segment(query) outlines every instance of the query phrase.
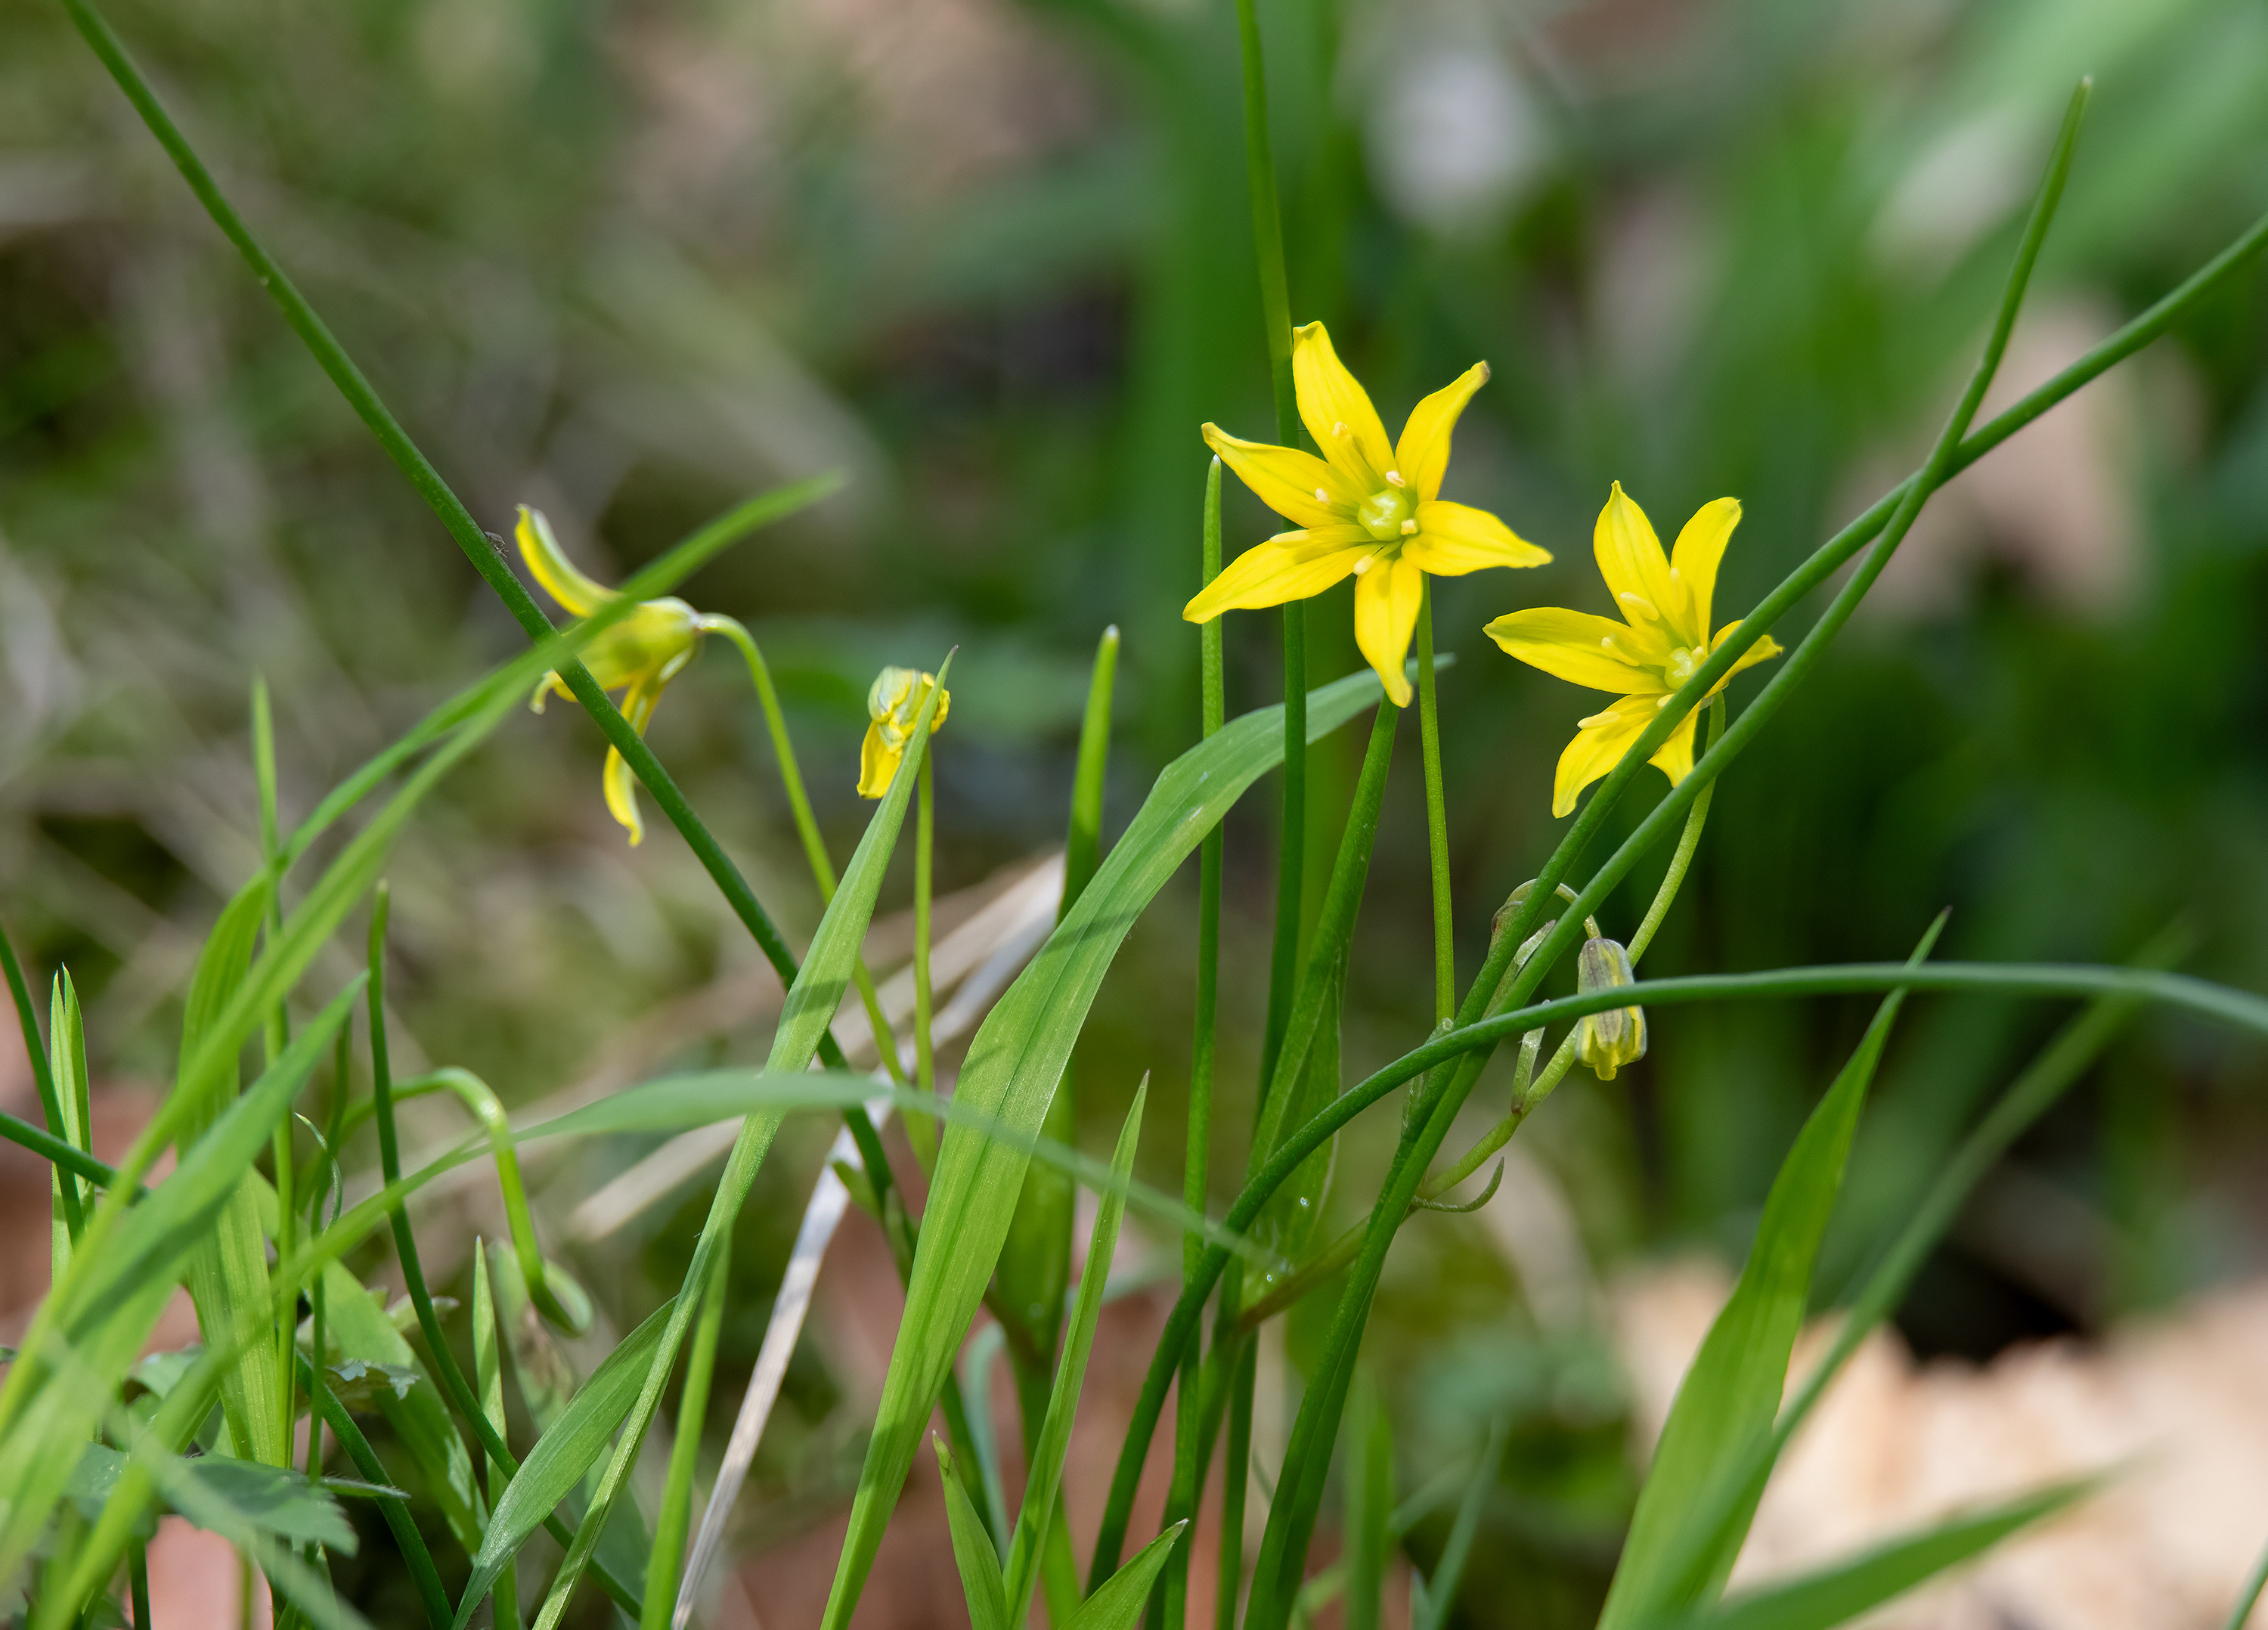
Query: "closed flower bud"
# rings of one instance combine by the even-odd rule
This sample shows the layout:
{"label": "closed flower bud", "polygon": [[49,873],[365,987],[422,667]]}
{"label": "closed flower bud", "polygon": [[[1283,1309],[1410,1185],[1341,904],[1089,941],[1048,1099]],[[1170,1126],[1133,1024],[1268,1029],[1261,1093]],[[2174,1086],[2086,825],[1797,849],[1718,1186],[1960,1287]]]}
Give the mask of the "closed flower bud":
{"label": "closed flower bud", "polygon": [[[1619,1068],[1644,1058],[1647,1049],[1646,1022],[1642,1007],[1632,1006],[1587,1014],[1577,1022],[1577,1058],[1603,1080],[1612,1080]],[[1624,946],[1611,940],[1595,936],[1584,943],[1578,958],[1578,990],[1583,994],[1622,987],[1634,987],[1637,982]]]}

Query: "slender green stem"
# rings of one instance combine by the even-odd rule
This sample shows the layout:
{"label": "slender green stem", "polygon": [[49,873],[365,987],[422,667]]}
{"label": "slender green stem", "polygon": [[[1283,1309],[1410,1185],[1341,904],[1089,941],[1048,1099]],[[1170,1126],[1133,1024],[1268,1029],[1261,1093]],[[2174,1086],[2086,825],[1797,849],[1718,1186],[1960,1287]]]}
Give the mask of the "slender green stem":
{"label": "slender green stem", "polygon": [[1116,666],[1122,638],[1116,624],[1107,627],[1097,644],[1079,743],[1065,854],[1065,877],[1057,920],[1071,909],[1095,873],[1101,859],[1101,823],[1108,765]]}
{"label": "slender green stem", "polygon": [[711,1269],[693,1338],[661,1503],[656,1518],[645,1582],[642,1630],[666,1630],[679,1588],[689,1523],[692,1484],[707,1406],[709,1390],[723,1318],[730,1267],[731,1241],[725,1238]]}
{"label": "slender green stem", "polygon": [[2264,1548],[2254,1566],[2226,1622],[2227,1630],[2243,1630],[2264,1588],[2268,1588],[2268,1548]]}
{"label": "slender green stem", "polygon": [[[0,931],[0,969],[4,969],[18,1019],[26,1051],[30,1061],[48,1134],[42,1142],[31,1142],[26,1135],[34,1131],[12,1116],[0,1112],[0,1133],[40,1152],[55,1163],[85,1176],[94,1174],[78,1163],[80,1153],[68,1140],[69,1120],[65,1117],[51,1070],[50,1060],[24,976],[6,934]],[[85,1224],[77,1184],[60,1184],[68,1237],[76,1249]],[[107,1184],[107,1167],[99,1180]]]}
{"label": "slender green stem", "polygon": [[[446,1592],[425,1541],[404,1501],[385,1498],[376,1502],[379,1514],[395,1541],[431,1630],[450,1630],[453,1619]],[[322,1412],[322,1417],[364,1480],[381,1486],[393,1486],[393,1480],[358,1427],[335,1396],[316,1388],[311,1375],[305,1378],[310,1397]],[[309,1362],[303,1354],[297,1361],[305,1370]]]}
{"label": "slender green stem", "polygon": [[924,752],[919,768],[916,823],[913,971],[915,1004],[914,1021],[917,1087],[925,1093],[935,1093],[935,1061],[932,1027],[932,1002],[931,951],[931,921],[933,885],[934,788],[933,755]]}
{"label": "slender green stem", "polygon": [[[270,696],[263,675],[254,674],[251,692],[251,724],[262,860],[269,868],[276,868],[282,846],[278,808],[276,763]],[[276,1206],[275,1245],[278,1261],[289,1259],[296,1245],[297,1205],[294,1184],[293,1117],[288,1113],[278,1120],[271,1140]],[[275,1339],[278,1368],[283,1382],[278,1405],[280,1437],[288,1444],[297,1415],[296,1370],[290,1360],[295,1335],[296,1309],[287,1308],[276,1321]],[[272,1065],[289,1044],[289,1021],[281,1000],[264,1016],[263,1038],[266,1061]],[[265,932],[271,941],[283,932],[280,889],[270,889]]]}
{"label": "slender green stem", "polygon": [[[490,1423],[460,1367],[438,1323],[404,1204],[394,1204],[390,1213],[392,1230],[407,1289],[442,1393],[485,1451],[513,1477],[519,1464]],[[374,891],[369,943],[367,995],[374,1103],[383,1179],[389,1186],[401,1180],[399,1150],[394,1115],[390,1061],[384,1014],[384,948],[391,901],[387,886],[381,881]],[[635,1619],[642,1619],[643,1608],[637,1595],[594,1559],[593,1567],[605,1591]],[[573,1534],[555,1513],[546,1516],[545,1528],[563,1546],[572,1545]]]}
{"label": "slender green stem", "polygon": [[[0,1111],[0,1136],[37,1154],[62,1170],[70,1172],[100,1188],[108,1189],[118,1178],[114,1169],[70,1142],[5,1111]],[[76,1199],[75,1185],[64,1184],[63,1192]],[[148,1191],[137,1185],[136,1194],[145,1194]]]}
{"label": "slender green stem", "polygon": [[[1203,1213],[1209,1184],[1210,1130],[1217,1026],[1223,837],[1217,822],[1201,844],[1194,1032],[1185,1137],[1183,1199],[1187,1209]],[[1183,1350],[1176,1399],[1174,1462],[1165,1523],[1194,1515],[1202,1490],[1205,1456],[1200,1439],[1200,1353],[1193,1341]],[[1208,739],[1225,725],[1222,622],[1217,618],[1200,625],[1201,729]],[[1221,501],[1223,465],[1217,456],[1209,464],[1201,530],[1201,587],[1211,584],[1222,568]],[[1186,1535],[1174,1549],[1162,1573],[1162,1621],[1166,1630],[1182,1630],[1185,1619],[1191,1541]],[[1184,1284],[1193,1278],[1203,1254],[1203,1239],[1191,1230],[1183,1236]]]}
{"label": "slender green stem", "polygon": [[1256,1389],[1257,1342],[1248,1340],[1236,1344],[1237,1361],[1231,1386],[1226,1439],[1224,1449],[1224,1486],[1219,1562],[1217,1573],[1216,1630],[1235,1630],[1243,1572],[1244,1523],[1250,1479],[1252,1409]]}
{"label": "slender green stem", "polygon": [[1272,160],[1263,55],[1254,0],[1237,0],[1247,174],[1265,336],[1279,442],[1286,446],[1297,446],[1298,419],[1292,372],[1288,291],[1277,182]]}
{"label": "slender green stem", "polygon": [[[1630,960],[1634,968],[1648,948],[1680,891],[1697,850],[1713,797],[1713,781],[1694,800],[1677,845],[1655,896],[1627,948]],[[1724,731],[1727,710],[1721,691],[1710,698],[1710,716],[1707,749],[1713,749]]]}
{"label": "slender green stem", "polygon": [[1432,896],[1435,970],[1435,1016],[1437,1023],[1447,1023],[1454,1017],[1455,1005],[1454,920],[1437,709],[1431,577],[1421,574],[1422,592],[1416,634],[1422,755]]}

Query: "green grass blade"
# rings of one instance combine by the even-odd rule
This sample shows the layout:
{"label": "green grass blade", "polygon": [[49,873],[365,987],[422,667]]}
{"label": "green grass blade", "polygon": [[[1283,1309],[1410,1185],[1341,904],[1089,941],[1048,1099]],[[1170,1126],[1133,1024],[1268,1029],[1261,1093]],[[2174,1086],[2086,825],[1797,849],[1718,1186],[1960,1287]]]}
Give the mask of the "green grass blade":
{"label": "green grass blade", "polygon": [[497,1503],[473,1560],[472,1571],[453,1621],[458,1630],[468,1623],[482,1599],[548,1515],[570,1497],[630,1415],[678,1304],[674,1300],[657,1309],[619,1344],[575,1395],[556,1423],[538,1440]]}
{"label": "green grass blade", "polygon": [[[1036,1581],[1070,1445],[1070,1438],[1124,1209],[1123,1197],[1114,1191],[1103,1197],[1092,1232],[1086,1265],[1053,1381],[1049,1405],[1031,1457],[1025,1495],[1005,1573],[1010,1624],[1023,1623]],[[1149,1084],[1146,1076],[1138,1089],[1115,1148],[1111,1170],[1123,1179],[1130,1176]]]}
{"label": "green grass blade", "polygon": [[[12,947],[4,931],[0,933],[0,969],[4,971],[50,1137],[70,1142],[51,1070],[48,1050],[40,1032],[31,994]],[[66,1228],[75,1240],[85,1221],[79,1213],[76,1189],[64,1199]]]}
{"label": "green grass blade", "polygon": [[[1282,749],[1280,709],[1250,712],[1169,764],[1079,902],[980,1028],[961,1073],[954,1100],[1029,1138],[1040,1127],[1079,1030],[1120,942],[1139,912],[1244,790],[1277,762]],[[926,1236],[946,1243],[918,1256],[825,1619],[826,1630],[843,1630],[920,1442],[921,1434],[997,1260],[1029,1156],[1005,1140],[954,1125],[946,1133],[924,1222]],[[1380,696],[1376,678],[1366,671],[1317,691],[1308,715],[1311,734],[1335,728]]]}
{"label": "green grass blade", "polygon": [[[502,1438],[506,1431],[501,1358],[495,1299],[487,1264],[489,1247],[476,1239],[474,1248],[473,1324],[475,1383],[484,1412],[493,1430]],[[492,1622],[497,1630],[519,1630],[516,1568],[509,1564],[500,1569],[492,1586]],[[504,1464],[489,1457],[484,1469],[486,1495],[490,1505],[501,1498],[510,1479]]]}
{"label": "green grass blade", "polygon": [[956,1567],[962,1582],[972,1630],[1009,1630],[1012,1622],[1006,1604],[998,1556],[994,1541],[965,1484],[960,1468],[941,1436],[932,1439],[946,1501],[949,1530]]}
{"label": "green grass blade", "polygon": [[1130,1630],[1140,1619],[1152,1586],[1174,1547],[1189,1525],[1185,1521],[1169,1526],[1100,1588],[1088,1596],[1065,1630]]}
{"label": "green grass blade", "polygon": [[1351,1399],[1344,1479],[1345,1500],[1346,1592],[1344,1623],[1346,1630],[1380,1630],[1387,1568],[1394,1541],[1389,1528],[1393,1509],[1390,1427],[1374,1382],[1366,1371],[1359,1371]]}
{"label": "green grass blade", "polygon": [[[1600,1620],[1601,1630],[1613,1630],[1685,1612],[1721,1584],[1748,1528],[1745,1518],[1732,1524],[1714,1550],[1696,1553],[1683,1533],[1713,1472],[1750,1439],[1769,1430],[1781,1402],[1789,1360],[1806,1309],[1817,1253],[1837,1198],[1860,1110],[1904,993],[1896,991],[1885,998],[1857,1050],[1802,1127],[1771,1186],[1743,1272],[1682,1382],[1653,1457]],[[1912,955],[1917,963],[1926,956],[1944,925],[1940,915]]]}
{"label": "green grass blade", "polygon": [[2083,1479],[2054,1486],[1990,1509],[1949,1519],[1816,1572],[1729,1598],[1712,1610],[1681,1621],[1681,1630],[1827,1630],[1856,1619],[1947,1570],[1971,1560],[2014,1533],[2071,1508],[2099,1489],[2098,1481]]}
{"label": "green grass blade", "polygon": [[[401,1553],[431,1630],[446,1630],[451,1619],[447,1600],[428,1548],[405,1502],[379,1501],[379,1512]],[[346,1409],[328,1389],[317,1387],[306,1359],[299,1359],[302,1383],[321,1416],[364,1479],[376,1483],[387,1482],[386,1470]]]}
{"label": "green grass blade", "polygon": [[1069,825],[1066,839],[1064,891],[1057,921],[1075,903],[1100,866],[1102,808],[1108,758],[1116,667],[1121,642],[1118,628],[1111,624],[1101,637],[1094,660],[1078,748]]}
{"label": "green grass blade", "polygon": [[[49,1034],[53,1039],[53,1091],[61,1120],[59,1137],[83,1152],[92,1150],[90,1087],[86,1066],[83,1015],[74,985],[67,971],[58,970],[51,989]],[[68,1269],[71,1249],[95,1197],[85,1188],[80,1175],[58,1169],[51,1176],[52,1234],[50,1284],[60,1283]]]}

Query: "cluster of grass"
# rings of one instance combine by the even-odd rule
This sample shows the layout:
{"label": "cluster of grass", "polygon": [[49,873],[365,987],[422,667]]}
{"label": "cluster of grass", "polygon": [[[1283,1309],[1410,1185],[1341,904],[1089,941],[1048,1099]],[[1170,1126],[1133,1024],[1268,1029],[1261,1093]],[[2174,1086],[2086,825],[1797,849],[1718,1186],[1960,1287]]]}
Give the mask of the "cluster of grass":
{"label": "cluster of grass", "polygon": [[[1216,1456],[1226,1457],[1223,1551],[1215,1586],[1222,1629],[1280,1630],[1338,1597],[1351,1625],[1379,1623],[1388,1558],[1410,1528],[1398,1501],[1391,1403],[1364,1366],[1389,1250],[1410,1220],[1511,1139],[1566,1072],[1572,1038],[1540,1066],[1559,1024],[1629,1007],[1629,985],[1546,996],[1648,858],[1675,845],[1630,959],[1635,961],[1690,875],[1719,776],[1800,693],[1936,491],[2020,429],[2223,294],[2268,245],[2268,223],[2253,228],[2142,313],[2005,411],[1981,413],[2062,198],[2088,97],[2073,101],[2007,272],[1983,354],[1923,465],[1809,554],[1667,698],[1543,863],[1491,920],[1485,955],[1462,992],[1429,601],[1414,668],[1427,815],[1433,1020],[1423,1040],[1350,1086],[1342,1085],[1342,1020],[1372,977],[1356,932],[1402,714],[1367,671],[1309,688],[1326,670],[1296,602],[1283,617],[1284,703],[1230,715],[1229,658],[1218,621],[1199,634],[1201,741],[1171,761],[1107,847],[1101,841],[1115,638],[1094,665],[1070,814],[1070,856],[1057,929],[978,1031],[949,1101],[936,1098],[926,1029],[934,781],[929,749],[955,659],[941,653],[887,791],[838,881],[798,785],[787,733],[753,641],[746,645],[824,910],[799,958],[746,876],[585,663],[625,620],[734,542],[823,496],[827,481],[761,496],[725,513],[634,574],[605,609],[558,632],[278,262],[247,228],[107,26],[80,0],[72,19],[301,340],[529,640],[528,649],[436,705],[286,833],[263,692],[254,704],[260,866],[233,895],[185,982],[178,1064],[154,1117],[113,1168],[93,1158],[82,1013],[59,973],[44,1029],[12,951],[8,970],[47,1124],[4,1129],[54,1164],[55,1280],[0,1383],[0,1576],[32,1630],[128,1609],[147,1625],[141,1546],[163,1508],[226,1535],[268,1575],[283,1617],[328,1629],[364,1622],[329,1571],[370,1527],[348,1522],[342,1502],[366,1501],[399,1550],[419,1610],[439,1630],[477,1614],[557,1626],[584,1592],[607,1597],[643,1625],[692,1612],[703,1582],[687,1570],[702,1425],[727,1312],[735,1228],[788,1117],[841,1116],[858,1144],[858,1198],[882,1223],[906,1281],[906,1306],[852,1500],[826,1624],[847,1626],[885,1528],[939,1417],[937,1443],[955,1558],[978,1630],[1005,1630],[1042,1600],[1051,1624],[1125,1630],[1145,1614],[1181,1630],[1189,1597],[1185,1539]],[[1777,1169],[1731,1299],[1682,1390],[1642,1489],[1599,1621],[1615,1626],[1838,1624],[2083,1496],[2083,1486],[1971,1514],[1770,1591],[1726,1598],[1723,1584],[1778,1455],[1837,1366],[1898,1304],[1977,1182],[2148,1001],[2268,1034],[2268,1002],[2228,986],[2143,967],[1933,961],[1934,923],[1907,962],[1650,978],[1644,1004],[1879,993],[1880,1006]],[[393,1078],[384,994],[389,914],[382,876],[396,838],[544,675],[555,672],[676,831],[788,996],[760,1067],[675,1073],[533,1126],[515,1124],[477,1076],[461,1068]],[[1826,1245],[1860,1113],[1901,1004],[1914,991],[2082,999],[2087,1004],[1994,1098],[1902,1227],[1875,1230],[1835,1352],[1784,1400],[1797,1330]],[[520,1184],[519,1143],[739,1122],[674,1294],[608,1352],[578,1386],[549,1388],[519,1353],[507,1410],[503,1354],[539,1326],[578,1335],[591,1298],[545,1257]],[[1135,1092],[1107,1166],[1065,1148],[1074,1057],[1110,974],[1134,929],[1201,849],[1182,1195],[1135,1176],[1138,1136],[1156,1112]],[[1113,1248],[1126,1207],[1139,1206],[1184,1237],[1182,1288],[1157,1346],[1082,1579],[1058,1491]],[[1273,934],[1246,1176],[1215,1220],[1213,1170],[1225,821],[1266,777],[1281,792]],[[828,1027],[852,987],[902,830],[914,825],[916,1015],[911,1082],[847,1072]],[[511,1222],[511,1250],[475,1248],[468,1376],[426,1281],[407,1202],[455,1167],[493,1160]],[[1258,16],[1240,8],[1244,170],[1279,439],[1297,446],[1285,225],[1278,217]],[[978,1310],[990,1301],[1006,1334],[1027,1451],[1020,1508],[1007,1510],[990,1435],[974,1429],[954,1375]],[[1744,706],[1709,709],[1706,749],[1668,794],[1641,814],[1623,812],[1649,760],[1746,653],[1815,595],[1824,607]],[[1410,1548],[1422,1623],[1443,1625],[1457,1602],[1504,1439],[1502,1421],[1465,1463],[1438,1468],[1455,1515],[1438,1548]],[[1257,1326],[1284,1314],[1310,1321],[1297,1415],[1275,1464],[1256,1464],[1253,1441]],[[1358,1221],[1318,1243],[1312,1227],[1339,1137],[1366,1110],[1401,1107],[1390,1158],[1335,1201]],[[438,1160],[404,1169],[396,1105],[433,1093],[459,1097],[481,1125]],[[1507,1111],[1446,1167],[1439,1163],[1493,1051],[1513,1043],[1518,1063]],[[1175,513],[1131,521],[1202,542],[1187,564],[1219,570],[1224,520],[1219,468]],[[1136,1485],[1172,1395],[1174,1472],[1156,1535],[1130,1535]],[[388,1233],[421,1351],[345,1266]],[[1366,712],[1371,722],[1341,822],[1309,751]],[[674,1381],[676,1447],[650,1521],[628,1497]],[[341,1203],[339,1150],[365,1120],[376,1130],[383,1188],[351,1206]],[[177,1285],[197,1308],[202,1346],[155,1362],[140,1356]],[[907,1115],[922,1198],[894,1174],[866,1106],[886,1097]],[[1099,1191],[1088,1262],[1074,1296],[1069,1259],[1072,1180]],[[323,989],[316,968],[351,919],[368,909],[364,966]],[[1312,1543],[1334,1474],[1344,1494],[1343,1562],[1313,1574]],[[1262,1538],[1242,1555],[1245,1508],[1266,1497]]]}

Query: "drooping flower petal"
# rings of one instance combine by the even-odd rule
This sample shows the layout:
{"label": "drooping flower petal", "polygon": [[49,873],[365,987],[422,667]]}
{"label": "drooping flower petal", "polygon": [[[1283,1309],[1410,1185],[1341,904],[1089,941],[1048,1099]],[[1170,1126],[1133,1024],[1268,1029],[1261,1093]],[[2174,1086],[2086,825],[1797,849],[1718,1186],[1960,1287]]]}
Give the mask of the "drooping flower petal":
{"label": "drooping flower petal", "polygon": [[[609,810],[629,832],[629,844],[634,847],[643,841],[643,825],[636,795],[637,778],[618,750],[610,745],[602,774],[603,793]],[[657,680],[634,682],[623,699],[622,712],[635,733],[643,739],[659,697],[663,683]]]}
{"label": "drooping flower petal", "polygon": [[1389,561],[1382,558],[1357,579],[1354,595],[1354,619],[1357,645],[1380,678],[1388,697],[1398,708],[1409,705],[1412,689],[1403,669],[1422,601],[1424,573],[1407,557]]}
{"label": "drooping flower petal", "polygon": [[[1640,695],[1622,697],[1613,705],[1580,721],[1578,734],[1563,752],[1555,776],[1553,814],[1557,818],[1570,814],[1581,790],[1612,770],[1658,712],[1659,695]],[[1649,761],[1670,778],[1673,786],[1691,771],[1695,715],[1690,712]]]}
{"label": "drooping flower petal", "polygon": [[1365,495],[1346,476],[1322,459],[1299,450],[1241,440],[1208,423],[1201,428],[1204,441],[1271,510],[1300,527],[1314,527],[1351,521],[1355,506]]}
{"label": "drooping flower petal", "polygon": [[590,617],[618,596],[584,574],[565,557],[542,513],[524,505],[519,506],[515,537],[530,571],[551,598],[576,617]]}
{"label": "drooping flower petal", "polygon": [[1701,631],[1678,631],[1669,620],[1675,617],[1679,599],[1668,574],[1668,564],[1654,530],[1641,508],[1626,496],[1617,481],[1594,527],[1594,554],[1602,575],[1621,611],[1635,628],[1658,625],[1678,644],[1697,645],[1703,637]]}
{"label": "drooping flower petal", "polygon": [[1622,695],[1660,694],[1665,684],[1659,667],[1668,654],[1658,634],[1607,618],[1564,608],[1527,608],[1495,619],[1483,631],[1509,655],[1565,680]]}
{"label": "drooping flower petal", "polygon": [[1394,451],[1368,395],[1337,358],[1322,322],[1302,325],[1293,331],[1292,365],[1299,413],[1323,456],[1366,495],[1385,485],[1385,473],[1393,467]]}
{"label": "drooping flower petal", "polygon": [[[1726,676],[1726,680],[1747,668],[1783,654],[1783,647],[1770,634],[1761,638],[1739,658]],[[1715,636],[1709,648],[1712,653],[1740,628],[1741,621],[1726,624]],[[1725,681],[1719,681],[1717,689],[1722,689]]]}
{"label": "drooping flower petal", "polygon": [[[885,667],[871,687],[868,698],[870,726],[863,742],[858,796],[879,800],[887,794],[899,767],[921,710],[937,682],[933,674],[896,667]],[[937,689],[937,704],[930,724],[932,735],[945,723],[950,706],[950,692]]]}
{"label": "drooping flower petal", "polygon": [[1286,603],[1317,594],[1345,578],[1376,544],[1359,526],[1343,524],[1280,535],[1241,554],[1184,608],[1185,621],[1207,622],[1230,609],[1251,609]]}
{"label": "drooping flower petal", "polygon": [[1471,506],[1441,500],[1420,501],[1414,514],[1419,529],[1405,547],[1403,554],[1425,572],[1439,576],[1457,576],[1491,567],[1528,567],[1547,564],[1551,557],[1548,551],[1519,537],[1493,513]]}
{"label": "drooping flower petal", "polygon": [[1685,644],[1693,645],[1704,638],[1710,625],[1713,588],[1719,562],[1743,512],[1738,499],[1728,497],[1716,499],[1698,509],[1680,531],[1671,555],[1672,577],[1679,591],[1676,616]]}
{"label": "drooping flower petal", "polygon": [[1450,454],[1453,429],[1466,403],[1491,375],[1487,363],[1475,364],[1454,381],[1423,399],[1410,416],[1395,451],[1395,468],[1423,503],[1437,499]]}

